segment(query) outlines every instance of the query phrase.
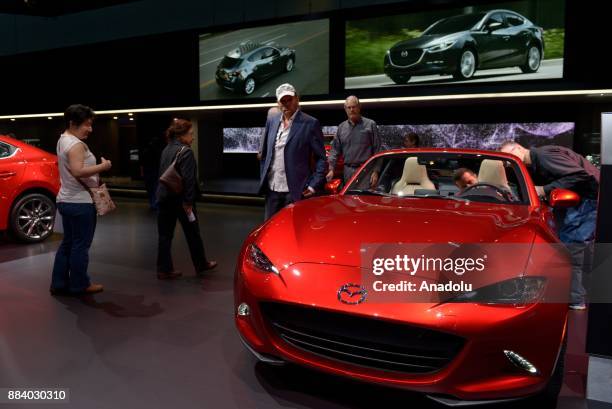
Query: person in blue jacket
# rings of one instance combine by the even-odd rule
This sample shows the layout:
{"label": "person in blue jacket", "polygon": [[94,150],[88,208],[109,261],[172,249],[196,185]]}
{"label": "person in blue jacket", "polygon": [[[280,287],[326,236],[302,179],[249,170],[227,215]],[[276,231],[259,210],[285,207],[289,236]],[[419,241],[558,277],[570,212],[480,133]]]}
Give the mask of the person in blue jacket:
{"label": "person in blue jacket", "polygon": [[[300,111],[299,106],[299,97],[294,87],[290,84],[281,84],[276,91],[276,96],[281,113],[268,118],[265,129],[265,136],[260,165],[260,176],[259,193],[265,195],[265,219],[268,219],[288,204],[313,196],[317,190],[321,188],[325,181],[326,161],[323,136],[320,124],[318,120]],[[314,158],[314,170],[311,165]]]}

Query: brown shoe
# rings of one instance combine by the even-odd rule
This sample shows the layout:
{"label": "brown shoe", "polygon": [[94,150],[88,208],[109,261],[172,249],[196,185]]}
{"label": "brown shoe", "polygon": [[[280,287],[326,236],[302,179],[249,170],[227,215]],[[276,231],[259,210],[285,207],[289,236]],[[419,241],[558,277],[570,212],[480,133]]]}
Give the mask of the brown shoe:
{"label": "brown shoe", "polygon": [[175,279],[181,277],[183,273],[177,270],[173,270],[175,271],[167,272],[158,272],[157,274],[157,278],[161,280]]}
{"label": "brown shoe", "polygon": [[103,285],[99,284],[91,284],[90,286],[86,288],[83,292],[87,294],[91,294],[95,293],[102,292],[104,288]]}
{"label": "brown shoe", "polygon": [[215,261],[208,261],[204,266],[204,267],[198,270],[197,273],[199,274],[209,270],[211,270],[217,267],[218,263]]}

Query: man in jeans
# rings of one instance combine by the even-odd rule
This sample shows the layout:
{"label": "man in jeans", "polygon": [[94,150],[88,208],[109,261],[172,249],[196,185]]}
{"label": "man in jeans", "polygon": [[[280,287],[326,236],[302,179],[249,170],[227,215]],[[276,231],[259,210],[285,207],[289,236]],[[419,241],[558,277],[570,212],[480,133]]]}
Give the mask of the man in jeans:
{"label": "man in jeans", "polygon": [[[318,120],[302,112],[299,108],[299,97],[294,87],[287,83],[279,86],[276,91],[276,95],[280,113],[269,117],[266,124],[264,141],[260,166],[260,177],[259,192],[265,194],[265,219],[267,220],[287,205],[313,196],[317,190],[323,185],[325,176],[325,154],[322,130]],[[311,158],[314,158],[314,170],[311,166]]]}
{"label": "man in jeans", "polygon": [[599,170],[582,156],[566,147],[551,145],[528,149],[513,141],[506,141],[499,147],[502,152],[514,154],[528,166],[539,196],[546,198],[554,188],[561,188],[571,190],[580,195],[581,201],[577,206],[565,210],[559,209],[554,212],[558,223],[558,232],[560,240],[565,243],[571,253],[572,263],[572,275],[570,295],[570,308],[576,310],[586,310],[586,291],[583,284],[583,273],[589,271],[591,264],[595,231],[600,174]]}

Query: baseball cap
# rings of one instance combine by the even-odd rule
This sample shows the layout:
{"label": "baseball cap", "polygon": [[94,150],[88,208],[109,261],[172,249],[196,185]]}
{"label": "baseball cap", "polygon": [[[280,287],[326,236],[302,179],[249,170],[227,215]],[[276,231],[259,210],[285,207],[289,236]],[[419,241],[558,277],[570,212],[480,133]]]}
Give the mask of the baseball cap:
{"label": "baseball cap", "polygon": [[276,89],[276,95],[277,101],[280,101],[282,97],[287,95],[294,96],[296,95],[296,91],[294,87],[290,84],[289,83],[285,83],[281,85]]}

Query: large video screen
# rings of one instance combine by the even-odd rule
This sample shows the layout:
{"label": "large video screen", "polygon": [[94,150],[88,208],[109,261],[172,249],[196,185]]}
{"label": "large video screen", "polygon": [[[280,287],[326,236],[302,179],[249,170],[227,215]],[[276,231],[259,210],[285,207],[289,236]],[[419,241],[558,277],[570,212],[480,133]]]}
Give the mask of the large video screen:
{"label": "large video screen", "polygon": [[[573,143],[575,123],[571,122],[548,122],[544,123],[493,123],[471,124],[435,124],[377,125],[383,150],[402,148],[405,136],[412,133],[418,135],[422,147],[457,148],[495,150],[506,140],[515,140],[525,146],[531,147],[551,144],[572,147]],[[224,140],[224,153],[254,153],[258,152],[264,130],[263,126],[249,128],[224,128],[223,132]],[[337,126],[324,126],[322,130],[327,143],[330,143],[337,131]]]}
{"label": "large video screen", "polygon": [[563,77],[565,22],[565,0],[524,0],[427,12],[423,12],[347,21],[346,25],[345,62],[345,89],[367,88],[436,85],[445,84],[559,79]]}
{"label": "large video screen", "polygon": [[270,97],[275,97],[275,90],[281,83],[292,83],[300,95],[328,94],[329,89],[329,19],[243,29],[234,31],[199,35],[199,74],[200,100],[209,100]]}

